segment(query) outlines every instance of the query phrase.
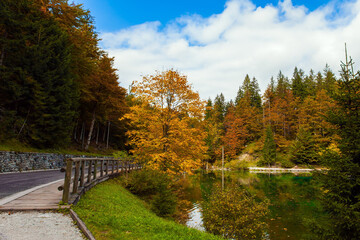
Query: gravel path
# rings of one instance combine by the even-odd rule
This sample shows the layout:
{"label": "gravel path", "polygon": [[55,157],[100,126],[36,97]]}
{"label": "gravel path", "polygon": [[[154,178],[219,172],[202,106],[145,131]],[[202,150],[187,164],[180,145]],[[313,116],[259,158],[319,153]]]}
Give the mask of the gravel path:
{"label": "gravel path", "polygon": [[0,240],[70,240],[84,240],[80,231],[73,222],[70,216],[57,213],[29,212],[17,212],[12,214],[4,213],[0,213]]}

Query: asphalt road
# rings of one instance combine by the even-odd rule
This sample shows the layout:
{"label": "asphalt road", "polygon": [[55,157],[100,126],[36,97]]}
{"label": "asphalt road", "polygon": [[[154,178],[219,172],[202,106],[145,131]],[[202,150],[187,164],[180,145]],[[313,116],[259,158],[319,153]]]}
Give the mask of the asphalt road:
{"label": "asphalt road", "polygon": [[65,174],[64,172],[60,172],[60,170],[54,170],[50,171],[44,171],[28,172],[16,173],[0,174],[0,199],[25,190],[44,184],[58,180],[63,179]]}

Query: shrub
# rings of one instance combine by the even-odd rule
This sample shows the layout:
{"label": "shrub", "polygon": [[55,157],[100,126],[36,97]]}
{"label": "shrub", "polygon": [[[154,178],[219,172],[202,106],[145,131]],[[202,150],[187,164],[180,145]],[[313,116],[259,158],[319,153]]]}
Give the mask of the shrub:
{"label": "shrub", "polygon": [[128,178],[124,182],[126,188],[132,193],[141,197],[151,205],[151,209],[159,216],[166,216],[170,215],[175,212],[176,202],[176,198],[175,194],[171,190],[171,185],[172,181],[169,176],[161,172],[147,169],[142,169],[144,170],[134,172],[130,174]]}
{"label": "shrub", "polygon": [[173,192],[169,189],[161,189],[153,198],[152,202],[151,203],[152,211],[156,213],[159,216],[168,216],[174,213],[176,208],[177,200]]}
{"label": "shrub", "polygon": [[160,172],[154,170],[142,169],[144,170],[132,172],[129,176],[127,180],[125,182],[125,187],[131,192],[136,195],[141,196],[148,196],[157,194],[160,189],[162,189],[167,188],[170,182],[170,178],[164,174]]}
{"label": "shrub", "polygon": [[291,160],[290,162],[289,156],[285,155],[286,156],[278,154],[278,158],[277,159],[278,161],[281,165],[281,167],[286,168],[291,168],[295,166],[295,165]]}
{"label": "shrub", "polygon": [[261,238],[265,229],[266,225],[263,219],[268,214],[268,201],[261,202],[257,202],[254,197],[244,190],[239,188],[240,187],[234,184],[222,190],[220,186],[216,186],[208,202],[204,202],[203,207],[203,218],[204,226],[208,232],[218,235],[221,235],[227,238],[234,239],[252,239]]}
{"label": "shrub", "polygon": [[233,160],[225,164],[226,169],[227,168],[230,168],[232,170],[245,170],[249,168],[251,165],[252,167],[252,163],[247,161],[246,161]]}

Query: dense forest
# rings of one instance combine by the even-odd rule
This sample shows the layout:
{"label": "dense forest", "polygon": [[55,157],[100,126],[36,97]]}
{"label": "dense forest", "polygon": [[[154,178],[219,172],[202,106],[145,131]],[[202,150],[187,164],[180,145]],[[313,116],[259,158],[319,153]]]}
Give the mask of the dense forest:
{"label": "dense forest", "polygon": [[97,148],[106,148],[110,145],[115,148],[123,148],[125,143],[124,133],[125,123],[118,120],[126,111],[125,89],[119,86],[118,80],[113,63],[114,59],[110,58],[104,51],[99,48],[99,41],[90,12],[86,10],[80,5],[70,4],[65,0],[3,0],[0,5],[0,140],[17,139],[38,148],[50,148],[67,147],[71,144],[86,150],[92,145]]}
{"label": "dense forest", "polygon": [[275,81],[272,77],[266,91],[261,95],[257,80],[247,75],[238,90],[236,98],[227,102],[222,93],[213,100],[209,99],[207,103],[205,122],[207,134],[206,142],[208,146],[208,152],[212,163],[220,158],[221,146],[224,146],[228,160],[235,158],[249,145],[263,156],[260,160],[260,165],[271,165],[277,163],[287,167],[297,164],[316,164],[323,151],[330,148],[337,150],[336,140],[338,136],[334,131],[334,126],[326,120],[326,114],[336,108],[336,104],[332,96],[335,92],[337,87],[335,74],[326,65],[323,71],[316,74],[311,69],[308,75],[301,69],[295,67],[292,78],[284,76],[280,70]]}

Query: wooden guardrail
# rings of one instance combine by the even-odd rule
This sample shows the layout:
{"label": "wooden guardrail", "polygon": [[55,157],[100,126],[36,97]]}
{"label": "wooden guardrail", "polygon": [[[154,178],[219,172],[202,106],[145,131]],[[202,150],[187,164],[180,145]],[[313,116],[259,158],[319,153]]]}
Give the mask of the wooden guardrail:
{"label": "wooden guardrail", "polygon": [[[130,160],[119,159],[109,158],[71,158],[66,160],[66,168],[61,170],[65,172],[65,176],[64,185],[60,186],[58,189],[63,191],[62,202],[66,204],[69,203],[70,197],[74,195],[78,195],[90,188],[98,183],[107,179],[111,176],[124,172],[128,172],[135,169],[139,169],[141,167],[137,164],[135,164]],[[71,180],[72,182],[72,192],[70,193]]]}

